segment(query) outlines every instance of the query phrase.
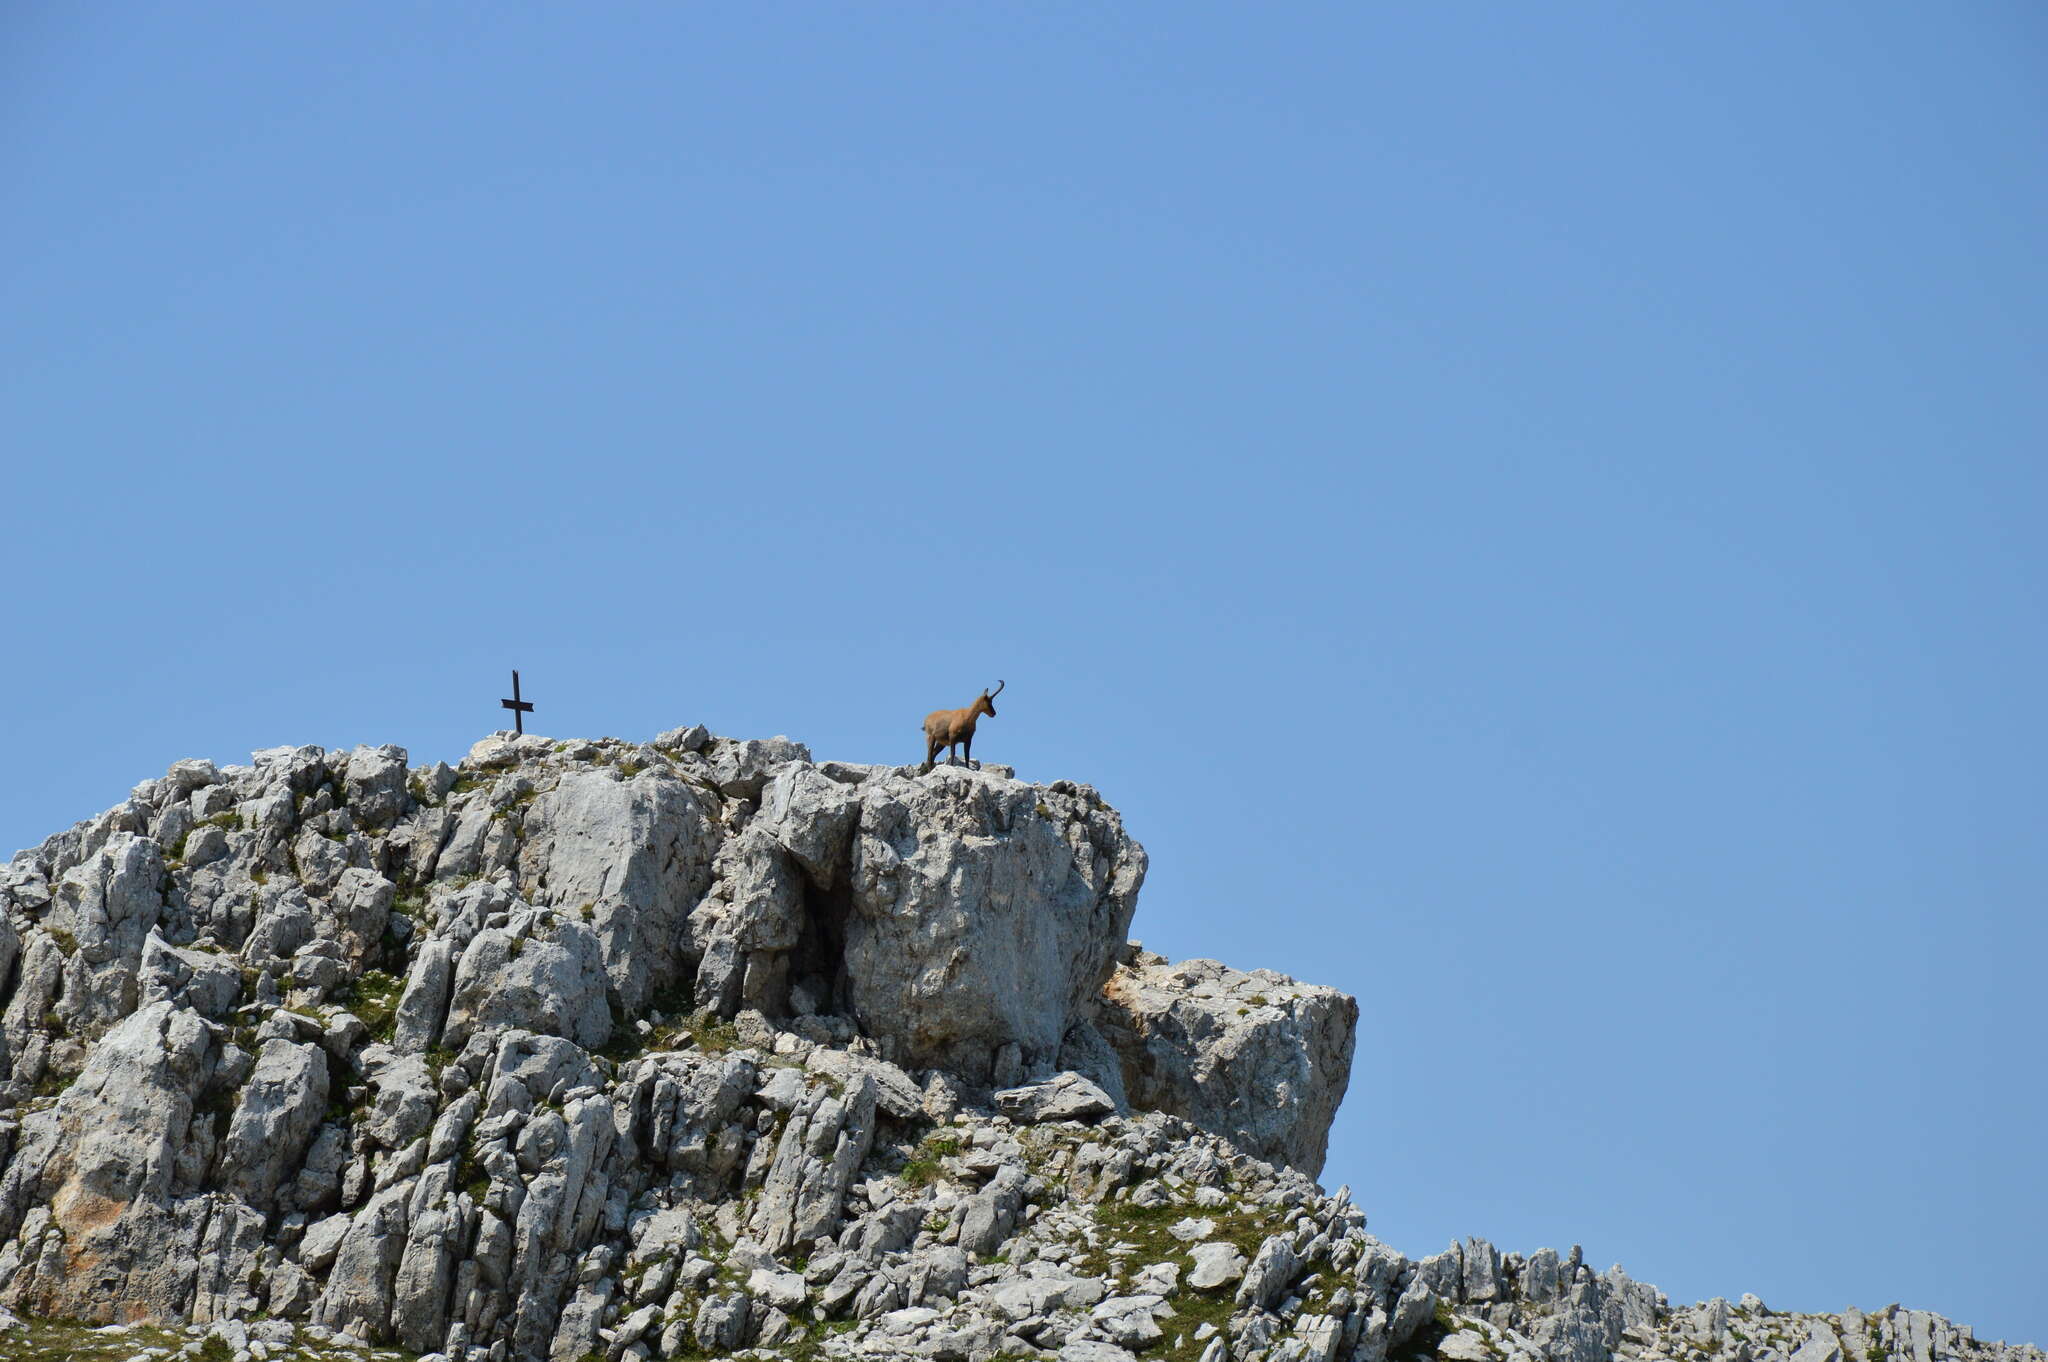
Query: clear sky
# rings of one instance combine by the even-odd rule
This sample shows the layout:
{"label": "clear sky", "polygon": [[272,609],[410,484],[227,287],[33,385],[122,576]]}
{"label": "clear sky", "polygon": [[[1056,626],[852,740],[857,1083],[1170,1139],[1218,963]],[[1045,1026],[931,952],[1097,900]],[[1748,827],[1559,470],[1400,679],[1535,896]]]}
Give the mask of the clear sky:
{"label": "clear sky", "polygon": [[1099,786],[1154,858],[1135,931],[1154,949],[1288,971],[1359,995],[1359,1053],[1324,1181],[1351,1184],[1381,1237],[1418,1255],[1472,1233],[1523,1251],[1575,1243],[1686,1300],[1753,1290],[1779,1308],[1927,1306],[1994,1336],[2047,1343],[2044,1024],[2048,506],[2048,11],[2033,3],[1470,5],[83,5],[16,0],[0,13],[0,573],[4,573],[0,853],[36,842],[188,754],[233,761],[272,743],[401,742],[420,760],[461,756],[520,667],[541,733],[640,736],[696,720],[733,735],[789,734],[843,760],[913,760],[921,714],[1009,681],[979,755]]}

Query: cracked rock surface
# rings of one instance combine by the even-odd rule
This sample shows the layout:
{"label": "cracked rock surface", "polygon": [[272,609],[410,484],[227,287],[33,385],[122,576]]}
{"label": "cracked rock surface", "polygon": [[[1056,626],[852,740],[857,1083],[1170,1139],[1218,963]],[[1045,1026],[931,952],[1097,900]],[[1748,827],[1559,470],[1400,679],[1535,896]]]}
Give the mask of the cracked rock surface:
{"label": "cracked rock surface", "polygon": [[734,742],[688,727],[643,744],[494,734],[457,766],[413,766],[399,748],[269,748],[243,767],[183,760],[112,808],[0,866],[0,1358],[70,1354],[83,1362],[433,1356],[440,1362],[727,1357],[1385,1362],[1432,1356],[1562,1362],[2048,1362],[1913,1310],[1781,1317],[1750,1300],[1674,1309],[1653,1289],[1553,1252],[1504,1256],[1477,1239],[1417,1262],[1372,1239],[1348,1193],[1317,1188],[1331,1119],[1348,1085],[1357,1003],[1337,991],[1199,960],[1173,964],[1127,941],[1147,862],[1116,813],[1087,785],[1020,783],[999,767],[916,769],[817,761],[788,739]]}

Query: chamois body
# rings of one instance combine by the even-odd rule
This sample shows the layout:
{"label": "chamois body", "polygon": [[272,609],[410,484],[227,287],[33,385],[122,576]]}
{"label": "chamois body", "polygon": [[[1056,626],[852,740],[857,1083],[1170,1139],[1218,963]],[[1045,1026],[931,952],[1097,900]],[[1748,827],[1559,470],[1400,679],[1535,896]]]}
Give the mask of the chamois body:
{"label": "chamois body", "polygon": [[923,726],[927,745],[927,756],[922,770],[929,773],[941,748],[947,748],[949,764],[955,759],[954,748],[960,749],[960,758],[971,764],[971,747],[978,718],[982,713],[995,718],[996,711],[992,703],[993,695],[998,694],[1006,683],[1000,680],[994,692],[986,690],[968,707],[934,711],[925,718]]}

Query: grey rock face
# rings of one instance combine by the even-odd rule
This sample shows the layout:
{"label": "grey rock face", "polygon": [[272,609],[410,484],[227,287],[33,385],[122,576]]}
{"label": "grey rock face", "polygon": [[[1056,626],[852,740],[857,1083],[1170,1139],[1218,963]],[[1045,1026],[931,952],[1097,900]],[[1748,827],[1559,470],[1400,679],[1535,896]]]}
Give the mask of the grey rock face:
{"label": "grey rock face", "polygon": [[0,1185],[0,1238],[30,1229],[60,1235],[62,1252],[37,1254],[0,1287],[0,1299],[13,1308],[100,1322],[139,1317],[167,1318],[184,1313],[192,1290],[198,1232],[207,1208],[194,1194],[197,1169],[180,1157],[191,1148],[193,1105],[210,1076],[218,1052],[210,1027],[195,1013],[160,1000],[120,1021],[95,1047],[84,1071],[51,1108],[27,1117]]}
{"label": "grey rock face", "polygon": [[164,943],[161,938],[151,934],[144,942],[138,974],[139,1004],[144,1006],[164,999],[195,1010],[207,1018],[222,1019],[239,998],[244,984],[234,960],[210,953],[177,949]]}
{"label": "grey rock face", "polygon": [[1270,971],[1238,972],[1212,960],[1192,960],[1171,964],[1149,953],[1118,969],[1107,985],[1097,1026],[1122,1063],[1125,1090],[1133,1107],[1171,1112],[1230,1137],[1262,1156],[1294,1165],[1314,1176],[1326,1156],[1329,1124],[1348,1087],[1357,1014],[1357,1001],[1333,989],[1299,983]]}
{"label": "grey rock face", "polygon": [[0,870],[0,1304],[91,1320],[197,1321],[258,1362],[310,1329],[459,1362],[652,1362],[674,1353],[818,1352],[827,1358],[1153,1357],[1386,1362],[1419,1345],[1488,1362],[1638,1362],[1654,1354],[1718,1362],[1843,1362],[1879,1348],[1898,1362],[2048,1362],[2021,1349],[1981,1349],[1961,1330],[1915,1311],[1819,1318],[1670,1309],[1651,1287],[1544,1250],[1523,1260],[1474,1239],[1417,1263],[1369,1238],[1357,1208],[1310,1183],[1347,1076],[1356,1004],[1332,991],[1197,960],[1174,966],[1127,943],[1145,854],[1087,786],[1023,784],[1006,770],[814,763],[797,743],[736,743],[686,728],[650,745],[495,734],[456,769],[409,770],[399,748],[274,748],[245,768],[188,763]]}
{"label": "grey rock face", "polygon": [[471,940],[455,969],[442,1043],[457,1049],[480,1028],[515,1028],[554,1033],[585,1047],[601,1046],[610,1035],[610,1016],[606,1001],[606,976],[598,940],[592,931],[581,923],[524,914],[517,926],[484,929]]}
{"label": "grey rock face", "polygon": [[1436,1293],[1424,1282],[1416,1280],[1397,1299],[1387,1334],[1389,1345],[1397,1347],[1411,1339],[1422,1326],[1434,1317],[1437,1301]]}
{"label": "grey rock face", "polygon": [[328,1089],[327,1057],[316,1047],[276,1038],[265,1043],[245,1085],[221,1149],[221,1174],[224,1187],[258,1207],[269,1207],[286,1176],[294,1172],[326,1108]]}
{"label": "grey rock face", "polygon": [[326,1327],[367,1339],[388,1338],[394,1276],[406,1246],[406,1210],[410,1188],[400,1185],[385,1189],[354,1215],[328,1270],[327,1283],[315,1311],[315,1320]]}
{"label": "grey rock face", "polygon": [[712,1354],[730,1352],[745,1343],[749,1322],[750,1299],[743,1293],[736,1292],[707,1298],[697,1314],[694,1335],[698,1347]]}
{"label": "grey rock face", "polygon": [[685,920],[708,888],[710,865],[718,844],[717,831],[697,791],[670,769],[650,769],[621,780],[609,769],[572,771],[534,801],[526,816],[527,842],[519,857],[527,900],[587,920],[596,934],[609,987],[625,1012],[639,1012],[652,992],[671,985],[684,969]]}
{"label": "grey rock face", "polygon": [[968,1199],[959,1221],[958,1246],[968,1254],[984,1256],[994,1254],[1013,1232],[1022,1209],[1026,1179],[1014,1165],[1004,1165],[985,1189]]}
{"label": "grey rock face", "polygon": [[1807,1339],[1792,1355],[1792,1362],[1842,1362],[1842,1351],[1839,1339],[1832,1330],[1824,1324],[1816,1323],[1810,1327]]}
{"label": "grey rock face", "polygon": [[1275,1234],[1264,1240],[1246,1272],[1237,1294],[1237,1303],[1263,1309],[1275,1304],[1299,1271],[1300,1261],[1290,1237]]}
{"label": "grey rock face", "polygon": [[160,845],[147,838],[124,832],[114,834],[97,853],[68,871],[56,885],[45,926],[75,942],[61,970],[62,985],[56,1009],[69,1027],[97,1031],[131,1012],[138,1002],[136,978],[145,937],[163,912],[161,890],[164,868]]}
{"label": "grey rock face", "polygon": [[391,745],[375,747],[359,746],[348,756],[343,792],[346,803],[358,821],[368,826],[388,826],[410,807],[407,754],[404,748]]}
{"label": "grey rock face", "polygon": [[754,1231],[771,1252],[815,1240],[836,1228],[848,1187],[866,1157],[874,1135],[876,1089],[864,1076],[842,1097],[816,1097],[792,1117],[776,1147],[752,1221]]}
{"label": "grey rock face", "polygon": [[998,1051],[1017,1045],[1028,1073],[1051,1065],[1071,1024],[1092,1012],[1133,914],[1147,863],[1112,811],[1058,785],[1043,789],[958,768],[943,767],[918,780],[887,775],[864,782],[851,871],[852,911],[846,923],[845,968],[854,1017],[899,1065],[945,1068],[979,1084],[995,1078]]}

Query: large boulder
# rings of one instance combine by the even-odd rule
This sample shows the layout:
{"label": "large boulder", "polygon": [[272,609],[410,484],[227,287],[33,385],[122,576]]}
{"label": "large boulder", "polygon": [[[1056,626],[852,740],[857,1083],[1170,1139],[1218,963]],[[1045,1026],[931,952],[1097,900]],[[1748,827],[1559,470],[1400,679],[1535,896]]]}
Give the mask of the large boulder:
{"label": "large boulder", "polygon": [[[844,926],[844,979],[854,1019],[893,1061],[910,1068],[938,1067],[983,1084],[1051,1070],[1070,1025],[1087,1014],[1113,967],[1135,909],[1147,862],[1143,848],[1125,834],[1119,816],[1090,791],[1063,783],[1042,787],[963,768],[941,767],[922,777],[887,775],[865,781],[852,848],[850,911]],[[1011,1046],[1021,1073],[1006,1073],[1002,1051]]]}
{"label": "large boulder", "polygon": [[1121,1060],[1124,1088],[1133,1107],[1178,1115],[1235,1140],[1250,1151],[1316,1176],[1324,1163],[1330,1122],[1348,1087],[1358,1009],[1355,999],[1334,989],[1300,983],[1271,971],[1239,972],[1213,960],[1195,959],[1172,964],[1154,954],[1139,952],[1107,981],[1096,1027]]}

